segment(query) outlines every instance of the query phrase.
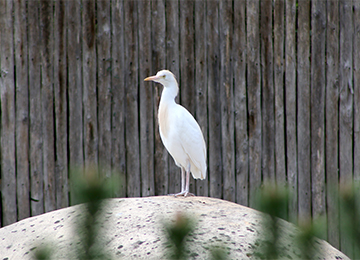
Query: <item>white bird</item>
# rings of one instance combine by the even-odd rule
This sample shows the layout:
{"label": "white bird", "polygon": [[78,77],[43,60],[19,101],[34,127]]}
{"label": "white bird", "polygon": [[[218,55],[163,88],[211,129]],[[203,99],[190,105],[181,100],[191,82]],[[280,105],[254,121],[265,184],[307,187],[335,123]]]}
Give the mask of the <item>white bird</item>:
{"label": "white bird", "polygon": [[[197,122],[188,110],[175,102],[175,99],[179,90],[178,84],[173,73],[167,70],[161,70],[154,76],[145,78],[144,81],[153,81],[162,84],[164,87],[162,93],[158,111],[159,130],[161,139],[165,147],[173,158],[177,166],[181,168],[182,184],[180,193],[175,194],[175,196],[183,196],[194,195],[189,192],[189,181],[190,171],[195,179],[205,179],[207,167],[206,164],[206,146],[202,132]],[[185,179],[185,171],[186,173],[186,182]]]}

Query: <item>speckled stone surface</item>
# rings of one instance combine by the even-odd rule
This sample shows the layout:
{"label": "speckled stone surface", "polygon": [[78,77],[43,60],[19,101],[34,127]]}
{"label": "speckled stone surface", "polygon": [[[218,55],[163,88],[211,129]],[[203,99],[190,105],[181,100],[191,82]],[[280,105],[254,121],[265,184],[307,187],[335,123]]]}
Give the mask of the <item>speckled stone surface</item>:
{"label": "speckled stone surface", "polygon": [[[217,246],[224,247],[230,259],[254,259],[253,249],[257,247],[259,236],[265,232],[261,225],[263,214],[255,210],[233,203],[218,199],[201,197],[175,198],[171,196],[159,196],[155,197],[114,199],[107,200],[106,204],[103,209],[102,223],[103,231],[99,237],[104,251],[114,259],[165,259],[164,254],[166,250],[164,235],[164,223],[175,221],[175,215],[180,211],[197,222],[196,230],[187,239],[187,248],[189,252],[189,259],[210,259],[210,249]],[[0,260],[7,259],[32,259],[37,248],[47,245],[53,250],[52,259],[75,259],[76,246],[81,242],[75,230],[75,222],[83,217],[82,204],[26,219],[0,229]],[[299,259],[300,253],[293,243],[293,239],[299,231],[294,225],[281,220],[279,221],[282,235],[280,241],[284,252],[283,259]],[[317,259],[349,259],[349,258],[322,240],[316,240]]]}

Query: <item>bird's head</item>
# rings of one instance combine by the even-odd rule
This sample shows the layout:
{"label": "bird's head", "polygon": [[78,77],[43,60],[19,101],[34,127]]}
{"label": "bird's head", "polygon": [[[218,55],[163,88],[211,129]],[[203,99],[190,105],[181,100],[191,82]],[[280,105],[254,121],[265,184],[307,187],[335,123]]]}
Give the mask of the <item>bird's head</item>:
{"label": "bird's head", "polygon": [[160,83],[166,87],[172,85],[173,83],[177,83],[175,77],[173,73],[168,70],[162,70],[158,72],[157,73],[155,76],[151,76],[144,79],[144,81],[153,81],[159,83]]}

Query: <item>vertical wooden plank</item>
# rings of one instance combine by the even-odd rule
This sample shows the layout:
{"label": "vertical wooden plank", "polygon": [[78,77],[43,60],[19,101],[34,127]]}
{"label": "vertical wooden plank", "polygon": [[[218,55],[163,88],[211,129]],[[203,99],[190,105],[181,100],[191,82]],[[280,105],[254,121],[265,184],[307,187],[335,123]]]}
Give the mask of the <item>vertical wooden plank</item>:
{"label": "vertical wooden plank", "polygon": [[[98,104],[98,137],[99,153],[98,157],[100,169],[100,173],[110,178],[111,173],[111,100],[111,45],[110,3],[110,1],[97,1],[97,39],[96,44],[97,42],[97,70]],[[133,88],[137,90],[137,85],[129,85]],[[133,135],[138,134],[135,131]],[[137,186],[141,186],[139,182]],[[134,10],[135,14],[136,10]]]}
{"label": "vertical wooden plank", "polygon": [[[359,88],[360,84],[360,59],[359,55],[360,41],[360,1],[353,1],[353,19],[354,29],[353,48],[354,56],[353,54],[354,62],[353,60],[354,67],[354,71],[357,73],[354,73],[354,128],[355,154],[354,158],[359,158],[355,155],[359,155],[360,149],[359,143],[360,139],[359,140],[360,134],[360,124],[359,120],[360,106],[359,102],[360,94]],[[358,182],[360,179],[360,164],[359,160],[354,160],[354,180]]]}
{"label": "vertical wooden plank", "polygon": [[233,101],[234,97],[232,67],[232,54],[233,18],[233,12],[232,1],[226,0],[221,0],[219,7],[220,13],[219,18],[220,46],[220,84],[221,122],[221,141],[223,173],[223,191],[222,198],[231,201],[235,201],[235,161],[234,157],[235,153],[234,146],[234,106]]}
{"label": "vertical wooden plank", "polygon": [[261,58],[260,56],[262,67],[261,65],[262,85],[262,159],[263,181],[269,183],[275,183],[275,136],[274,97],[273,70],[273,50],[272,27],[273,23],[272,16],[272,0],[266,0],[261,2],[261,19],[260,23],[261,31]]}
{"label": "vertical wooden plank", "polygon": [[112,163],[112,169],[118,173],[121,179],[121,186],[118,194],[114,194],[118,197],[126,197],[126,160],[125,156],[126,152],[125,147],[125,88],[125,82],[123,77],[124,73],[124,23],[124,9],[122,0],[117,0],[112,2],[112,46],[111,44],[112,52],[112,77],[112,85],[113,87],[112,92],[113,96],[112,109],[112,152],[113,156]]}
{"label": "vertical wooden plank", "polygon": [[[184,106],[195,118],[195,102],[196,98],[195,75],[195,47],[194,6],[194,1],[184,0],[180,1],[181,8],[177,10],[179,10],[180,14],[179,23],[180,33],[179,38],[180,42],[180,46],[179,51],[174,50],[174,59],[180,60],[180,74],[179,81],[181,105]],[[190,178],[190,191],[195,191],[195,180],[192,178]],[[181,190],[180,185],[181,181],[178,177],[178,183],[176,183],[177,187],[175,192],[179,192]],[[177,176],[180,177],[179,167],[177,171]]]}
{"label": "vertical wooden plank", "polygon": [[247,70],[248,116],[249,138],[249,203],[250,207],[254,207],[256,194],[259,192],[261,184],[261,131],[261,87],[260,82],[261,78],[260,71],[260,41],[259,8],[259,1],[248,1],[246,6],[247,14]]}
{"label": "vertical wooden plank", "polygon": [[[189,53],[182,53],[184,45],[180,51],[179,42],[181,38],[183,44],[185,40],[181,37],[185,37],[184,32],[185,28],[182,29],[179,25],[179,16],[182,16],[181,13],[186,11],[188,8],[185,1],[181,1],[182,8],[179,8],[179,0],[174,0],[172,1],[166,1],[165,7],[166,25],[166,68],[173,72],[178,82],[179,86],[179,93],[175,100],[178,104],[182,102],[182,92],[184,87],[184,93],[187,86],[181,84],[182,80],[180,73],[180,59],[185,58],[183,59],[189,58],[185,56]],[[181,172],[180,168],[176,166],[174,161],[171,155],[169,153],[168,158],[168,172],[165,174],[168,174],[168,193],[177,193],[181,191]],[[190,177],[190,191],[192,191],[194,181]]]}
{"label": "vertical wooden plank", "polygon": [[28,76],[27,29],[27,24],[26,1],[14,1],[14,44],[16,76],[15,80],[16,88],[16,167],[17,202],[18,220],[26,218],[30,216],[30,212],[29,167],[29,103]]}
{"label": "vertical wooden plank", "polygon": [[339,172],[338,165],[338,131],[339,127],[338,122],[339,86],[339,1],[327,1],[327,9],[326,58],[326,100],[325,119],[326,136],[325,143],[326,155],[325,164],[326,168],[327,210],[328,234],[328,240],[330,244],[339,249],[340,245],[339,241],[340,237],[339,228],[339,203],[338,198],[339,194],[338,189]]}
{"label": "vertical wooden plank", "polygon": [[311,186],[310,163],[311,158],[310,153],[310,76],[310,1],[299,1],[298,6],[297,52],[297,118],[298,158],[298,185],[299,215],[299,221],[304,221],[306,222],[311,220]]}
{"label": "vertical wooden plank", "polygon": [[296,42],[296,0],[287,0],[285,14],[286,19],[285,38],[285,112],[286,146],[286,166],[288,185],[291,195],[289,203],[289,220],[295,223],[297,222],[298,208],[298,187],[297,164],[297,146],[296,111],[296,58],[295,54]]}
{"label": "vertical wooden plank", "polygon": [[42,155],[43,151],[42,120],[41,112],[40,71],[40,58],[38,50],[38,46],[40,45],[40,35],[39,8],[39,1],[28,1],[28,24],[31,24],[28,30],[28,39],[29,43],[28,47],[29,71],[29,90],[30,112],[30,134],[29,132],[30,140],[30,172],[31,180],[30,178],[31,200],[31,216],[38,215],[44,212],[43,193],[43,157]]}
{"label": "vertical wooden plank", "polygon": [[140,144],[141,152],[140,150],[141,166],[141,196],[146,196],[155,195],[154,178],[154,125],[153,102],[153,87],[148,83],[145,85],[143,79],[151,75],[151,63],[152,59],[151,38],[151,27],[147,25],[151,23],[151,1],[138,1],[139,41],[139,69],[140,87],[139,91],[140,105]]}
{"label": "vertical wooden plank", "polygon": [[138,106],[138,54],[137,50],[138,46],[138,24],[137,2],[133,1],[125,1],[124,4],[125,22],[124,32],[126,36],[125,39],[125,74],[126,106],[125,134],[126,138],[126,151],[127,183],[127,196],[131,197],[140,196],[140,166],[139,161],[140,155],[139,144],[140,146],[139,137]]}
{"label": "vertical wooden plank", "polygon": [[96,75],[97,70],[96,53],[96,27],[95,22],[96,18],[95,9],[95,0],[87,0],[82,2],[83,7],[82,12],[82,39],[81,43],[82,51],[82,71],[83,93],[83,101],[84,119],[83,123],[84,145],[84,163],[86,168],[93,166],[98,164],[98,126],[97,119],[98,121],[97,108],[97,98]]}
{"label": "vertical wooden plank", "polygon": [[15,147],[15,97],[14,74],[14,65],[13,22],[13,1],[1,1],[0,4],[1,15],[0,20],[1,27],[0,32],[1,37],[0,52],[1,76],[0,80],[1,102],[1,131],[0,135],[1,139],[1,184],[2,206],[2,212],[3,216],[2,221],[3,226],[8,225],[17,221],[16,192],[16,182]]}
{"label": "vertical wooden plank", "polygon": [[[325,182],[325,134],[325,52],[325,45],[326,15],[326,3],[321,0],[316,0],[311,2],[311,57],[311,98],[310,102],[311,110],[311,169],[312,215],[313,221],[317,221],[320,217],[324,222],[326,219],[326,206],[325,197],[326,193]],[[327,239],[326,233],[321,233],[321,239]]]}
{"label": "vertical wooden plank", "polygon": [[236,202],[242,205],[248,206],[248,197],[249,187],[248,183],[249,177],[249,166],[248,162],[249,150],[247,123],[247,101],[246,78],[246,68],[247,54],[246,41],[245,8],[246,1],[234,1],[234,35],[233,44],[234,90],[234,105],[235,113],[234,117],[235,125],[235,155],[236,189]]}
{"label": "vertical wooden plank", "polygon": [[[82,84],[82,76],[81,69],[82,71],[81,52],[81,26],[80,28],[81,20],[81,0],[67,1],[67,15],[68,20],[67,29],[67,56],[68,78],[68,95],[69,123],[68,128],[69,158],[70,180],[72,179],[73,169],[84,166],[83,141],[83,97],[82,93],[83,89]],[[72,191],[70,193],[70,202],[73,199],[71,195]]]}
{"label": "vertical wooden plank", "polygon": [[220,75],[219,74],[220,57],[219,42],[219,4],[218,0],[208,1],[206,7],[208,20],[206,29],[207,35],[207,61],[208,73],[207,75],[208,79],[207,83],[208,93],[209,139],[208,138],[209,146],[209,153],[208,172],[210,183],[210,197],[221,198],[222,194],[222,170],[221,147],[221,120],[219,111],[220,107],[219,93],[220,89],[219,82]]}
{"label": "vertical wooden plank", "polygon": [[[154,166],[155,188],[155,195],[163,195],[168,193],[168,153],[161,140],[159,132],[158,115],[158,108],[161,95],[162,85],[153,83],[154,93],[154,117],[155,121],[154,138],[155,153],[154,158]],[[166,56],[166,45],[165,40],[166,34],[165,11],[165,0],[160,0],[158,1],[152,1],[151,11],[152,13],[152,20],[151,24],[152,30],[152,68],[151,75],[155,75],[160,70],[165,68]]]}
{"label": "vertical wooden plank", "polygon": [[[194,1],[183,0],[179,2],[181,7],[179,10],[180,14],[179,29],[180,27],[180,46],[179,50],[180,70],[179,78],[180,86],[181,104],[188,109],[191,114],[195,117],[195,95],[196,91],[195,86],[195,48],[194,50],[195,43],[194,18]],[[190,178],[190,190],[194,191],[196,189],[195,184],[195,180],[192,178]],[[178,189],[180,191],[180,185]]]}
{"label": "vertical wooden plank", "polygon": [[285,29],[284,19],[285,11],[285,0],[275,0],[274,9],[274,83],[275,105],[275,169],[276,183],[282,187],[286,185],[286,174],[285,151],[285,115],[284,110],[285,106],[284,99],[285,101],[284,91],[285,87],[284,76],[285,71],[284,48],[285,47],[284,43],[285,35],[284,37]]}
{"label": "vertical wooden plank", "polygon": [[[340,82],[339,123],[339,137],[340,141],[339,145],[340,161],[340,189],[345,188],[351,184],[353,176],[353,98],[354,90],[352,73],[353,65],[353,43],[353,12],[352,1],[348,0],[342,0],[340,3],[340,17],[339,15],[340,23]],[[351,258],[353,258],[353,242],[345,235],[347,231],[344,222],[346,218],[340,211],[340,235],[341,251],[343,252]]]}
{"label": "vertical wooden plank", "polygon": [[42,125],[43,131],[42,130],[43,140],[43,156],[44,178],[44,194],[45,212],[51,211],[56,209],[56,193],[55,178],[54,129],[54,110],[53,101],[54,97],[53,90],[53,58],[52,54],[53,46],[53,7],[52,2],[44,0],[41,1],[40,18],[41,22],[40,26],[41,30],[40,33],[42,41],[41,50],[41,56],[42,60],[41,65],[41,93],[42,113],[43,121]]}
{"label": "vertical wooden plank", "polygon": [[[360,185],[360,161],[356,158],[360,158],[360,1],[353,1],[353,24],[354,28],[353,39],[353,61],[354,71],[353,76],[354,88],[353,86],[354,92],[353,102],[354,108],[354,118],[353,116],[354,124],[353,140],[354,144],[354,152],[353,156],[354,160],[354,168],[353,170],[354,174],[353,178],[356,185]],[[360,259],[360,245],[355,244],[354,255],[354,259]],[[357,204],[358,210],[360,207],[360,202],[358,199]]]}
{"label": "vertical wooden plank", "polygon": [[54,25],[54,95],[55,117],[55,125],[56,163],[55,167],[56,199],[56,209],[67,207],[69,202],[68,193],[68,175],[67,130],[67,86],[66,82],[67,78],[66,61],[66,24],[65,15],[66,2],[62,0],[55,2]]}
{"label": "vertical wooden plank", "polygon": [[[354,44],[353,48],[354,66],[354,158],[360,158],[360,1],[353,1],[354,7],[353,17],[354,31],[354,39],[353,37]],[[360,182],[360,160],[354,160],[354,181],[358,183]],[[360,257],[359,255],[354,257]]]}
{"label": "vertical wooden plank", "polygon": [[[195,34],[195,101],[196,119],[199,124],[201,129],[204,136],[205,141],[208,148],[208,122],[207,99],[207,78],[206,71],[207,73],[206,52],[206,1],[195,1]],[[196,195],[201,196],[209,196],[209,189],[208,182],[209,178],[207,173],[207,178],[204,180],[196,180]]]}

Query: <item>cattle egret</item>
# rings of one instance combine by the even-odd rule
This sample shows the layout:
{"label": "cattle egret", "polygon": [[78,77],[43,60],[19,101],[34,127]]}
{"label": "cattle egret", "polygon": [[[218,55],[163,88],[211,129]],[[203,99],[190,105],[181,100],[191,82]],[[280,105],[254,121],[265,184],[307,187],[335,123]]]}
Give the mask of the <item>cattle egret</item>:
{"label": "cattle egret", "polygon": [[[206,179],[206,146],[202,132],[197,122],[188,110],[175,102],[175,99],[179,90],[178,84],[173,73],[167,70],[161,70],[154,76],[148,77],[143,81],[153,81],[162,84],[164,87],[162,93],[158,111],[159,130],[161,139],[165,147],[173,158],[177,166],[181,168],[181,192],[174,195],[177,196],[183,196],[194,195],[189,192],[189,181],[190,171],[195,179]],[[185,171],[186,173],[186,182],[185,179]]]}

